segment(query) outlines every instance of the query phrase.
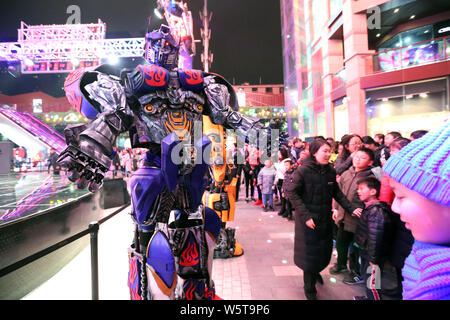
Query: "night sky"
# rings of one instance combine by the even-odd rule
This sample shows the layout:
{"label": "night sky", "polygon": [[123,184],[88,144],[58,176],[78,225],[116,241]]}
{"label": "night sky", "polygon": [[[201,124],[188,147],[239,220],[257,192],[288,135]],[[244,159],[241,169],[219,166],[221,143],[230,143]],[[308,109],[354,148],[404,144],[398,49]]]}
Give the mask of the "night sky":
{"label": "night sky", "polygon": [[[239,84],[246,82],[259,85],[260,79],[263,84],[283,84],[282,42],[281,37],[280,4],[279,0],[208,0],[208,11],[214,12],[210,25],[211,33],[210,50],[214,55],[214,60],[211,66],[210,71],[220,74],[232,82]],[[17,42],[17,31],[22,20],[29,25],[50,24],[65,24],[70,14],[65,13],[69,5],[78,5],[81,10],[81,23],[96,23],[99,17],[107,25],[106,38],[143,37],[145,32],[147,17],[152,14],[151,28],[155,30],[162,20],[158,20],[152,11],[156,5],[156,0],[132,0],[122,1],[100,0],[22,0],[14,2],[3,2],[0,6],[0,42]],[[188,6],[193,15],[194,23],[194,35],[196,39],[200,39],[201,22],[199,13],[203,7],[203,0],[187,0]],[[199,42],[193,68],[203,69],[200,58],[203,46]]]}

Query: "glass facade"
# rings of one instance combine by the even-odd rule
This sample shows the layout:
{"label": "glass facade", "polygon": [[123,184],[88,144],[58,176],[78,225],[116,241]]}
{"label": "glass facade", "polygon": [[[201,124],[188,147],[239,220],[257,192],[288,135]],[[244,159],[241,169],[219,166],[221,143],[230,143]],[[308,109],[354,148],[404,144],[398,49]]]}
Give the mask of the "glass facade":
{"label": "glass facade", "polygon": [[[306,138],[318,135],[333,135],[338,140],[345,134],[352,132],[362,134],[386,133],[390,131],[400,131],[406,136],[413,131],[421,129],[430,130],[449,113],[449,89],[448,80],[427,79],[419,83],[413,83],[381,88],[372,88],[364,91],[361,79],[367,75],[450,60],[450,20],[421,26],[399,33],[378,46],[375,54],[368,48],[370,39],[363,23],[368,18],[353,10],[362,9],[349,0],[344,7],[344,0],[281,0],[282,16],[285,92],[285,99],[288,109],[288,131],[291,136],[300,136]],[[385,85],[399,83],[399,78],[379,77],[377,81]],[[340,14],[351,20],[337,19]],[[344,26],[353,25],[354,29],[350,30]],[[327,35],[328,39],[322,39],[322,35]],[[376,80],[365,78],[366,82]],[[360,41],[367,41],[367,45]],[[435,75],[428,78],[441,76]]]}
{"label": "glass facade", "polygon": [[372,136],[377,133],[386,133],[392,131],[399,131],[404,137],[409,137],[410,133],[416,130],[430,130],[440,125],[445,118],[450,116],[448,97],[448,78],[436,80],[412,83],[375,90],[368,90],[366,93],[368,103],[366,107],[367,125],[367,134]]}

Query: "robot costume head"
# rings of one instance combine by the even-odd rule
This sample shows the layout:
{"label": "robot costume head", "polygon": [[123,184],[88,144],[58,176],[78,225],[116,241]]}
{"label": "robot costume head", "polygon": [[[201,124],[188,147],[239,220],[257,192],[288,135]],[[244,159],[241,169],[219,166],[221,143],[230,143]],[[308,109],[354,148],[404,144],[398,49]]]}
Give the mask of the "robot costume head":
{"label": "robot costume head", "polygon": [[144,58],[150,63],[170,70],[176,68],[178,65],[179,50],[180,46],[178,41],[171,35],[169,27],[165,25],[161,25],[160,30],[154,30],[150,33],[147,33],[145,39],[145,49]]}

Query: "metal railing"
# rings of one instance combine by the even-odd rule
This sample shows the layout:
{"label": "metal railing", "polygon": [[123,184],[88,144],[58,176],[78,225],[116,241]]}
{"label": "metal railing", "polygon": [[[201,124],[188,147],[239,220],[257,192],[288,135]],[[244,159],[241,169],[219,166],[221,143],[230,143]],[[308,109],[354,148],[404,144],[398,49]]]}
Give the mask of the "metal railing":
{"label": "metal railing", "polygon": [[367,61],[368,64],[373,63],[373,71],[370,73],[378,73],[404,69],[411,67],[433,63],[450,59],[450,36],[439,38],[416,43],[401,47],[378,52],[368,57],[371,61]]}
{"label": "metal railing", "polygon": [[55,244],[16,262],[0,270],[0,278],[25,266],[57,250],[89,234],[90,234],[91,260],[91,276],[92,300],[99,300],[98,269],[98,236],[99,226],[129,206],[129,204],[126,204],[107,216],[97,221],[91,222],[88,228],[78,233]]}

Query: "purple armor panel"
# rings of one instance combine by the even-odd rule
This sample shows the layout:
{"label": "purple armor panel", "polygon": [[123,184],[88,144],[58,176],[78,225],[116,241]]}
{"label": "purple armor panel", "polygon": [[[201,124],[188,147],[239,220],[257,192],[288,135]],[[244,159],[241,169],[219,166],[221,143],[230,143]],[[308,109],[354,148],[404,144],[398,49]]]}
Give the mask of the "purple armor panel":
{"label": "purple armor panel", "polygon": [[215,240],[217,240],[219,236],[222,222],[220,218],[216,212],[212,209],[208,207],[205,207],[205,231],[209,233],[213,236]]}
{"label": "purple armor panel", "polygon": [[86,72],[91,71],[95,69],[95,66],[90,68],[81,68],[76,70],[69,74],[65,81],[64,85],[64,89],[66,93],[66,96],[69,102],[76,110],[84,116],[89,119],[95,119],[98,114],[98,112],[88,101],[83,95],[80,89],[80,82],[82,77]]}
{"label": "purple armor panel", "polygon": [[[196,209],[201,202],[204,191],[206,187],[204,176],[208,168],[209,158],[201,158],[201,163],[195,162],[197,163],[191,174],[185,178],[186,184],[189,189],[190,203],[192,212]],[[198,140],[195,145],[197,160],[200,157],[209,157],[210,152],[205,152],[205,150],[211,143],[210,139],[204,135],[201,140]]]}
{"label": "purple armor panel", "polygon": [[177,185],[178,179],[178,167],[172,160],[173,150],[178,143],[180,143],[179,139],[175,132],[164,138],[161,144],[161,167],[164,173],[165,178],[167,187],[169,191],[173,191]]}
{"label": "purple armor panel", "polygon": [[183,88],[194,92],[199,92],[203,89],[204,85],[203,78],[203,72],[199,70],[185,69],[179,69],[178,72],[180,81]]}
{"label": "purple armor panel", "polygon": [[160,231],[156,231],[150,241],[148,245],[147,252],[147,264],[152,267],[152,268],[168,288],[170,288],[173,286],[176,272],[175,265],[175,260],[172,253],[169,243],[168,239],[164,233]]}
{"label": "purple armor panel", "polygon": [[130,184],[133,213],[134,217],[138,224],[142,225],[146,222],[151,212],[152,206],[156,198],[162,191],[165,185],[165,181],[164,176],[161,170],[157,168],[152,168],[144,167],[137,170],[132,176],[130,180]]}

